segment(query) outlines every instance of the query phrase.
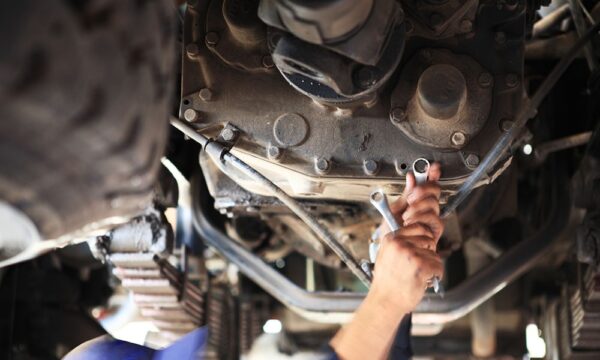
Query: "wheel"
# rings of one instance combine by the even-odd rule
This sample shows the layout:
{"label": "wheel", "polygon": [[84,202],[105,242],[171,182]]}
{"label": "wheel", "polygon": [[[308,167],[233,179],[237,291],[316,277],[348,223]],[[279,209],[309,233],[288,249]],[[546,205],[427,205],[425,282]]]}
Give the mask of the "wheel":
{"label": "wheel", "polygon": [[153,188],[167,138],[169,106],[173,92],[175,56],[173,23],[174,7],[172,1],[73,0],[65,1],[42,1],[25,0],[0,2],[0,42],[3,48],[0,52],[0,200],[19,210],[32,220],[43,238],[50,239],[69,233],[91,223],[117,216],[124,217],[138,213],[151,202]]}

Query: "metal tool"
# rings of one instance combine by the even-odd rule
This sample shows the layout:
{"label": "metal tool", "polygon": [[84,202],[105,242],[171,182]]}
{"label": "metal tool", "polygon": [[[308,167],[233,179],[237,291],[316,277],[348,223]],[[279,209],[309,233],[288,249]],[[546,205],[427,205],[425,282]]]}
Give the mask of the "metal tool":
{"label": "metal tool", "polygon": [[[370,198],[371,203],[379,212],[387,223],[392,232],[399,230],[400,226],[392,213],[386,194],[380,189],[371,193]],[[413,162],[413,170],[417,184],[421,184],[427,181],[430,164],[429,161],[423,158],[419,158]],[[374,264],[380,244],[375,241],[379,236],[377,231],[369,245],[369,256],[372,264],[373,262]],[[443,291],[438,277],[434,276],[430,281],[435,293],[440,293]]]}

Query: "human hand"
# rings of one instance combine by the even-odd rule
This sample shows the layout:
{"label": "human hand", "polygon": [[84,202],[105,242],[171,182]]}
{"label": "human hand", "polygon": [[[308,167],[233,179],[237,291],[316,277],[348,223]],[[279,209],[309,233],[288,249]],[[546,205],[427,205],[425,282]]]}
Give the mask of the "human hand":
{"label": "human hand", "polygon": [[435,253],[439,239],[443,232],[444,225],[439,216],[440,212],[439,201],[441,190],[437,182],[441,175],[441,168],[438,162],[430,166],[428,182],[417,186],[413,173],[408,174],[406,186],[403,196],[391,205],[391,209],[402,229],[391,234],[386,223],[380,227],[380,234],[385,234],[380,240],[380,246],[376,262],[372,291],[377,297],[385,301],[393,301],[392,305],[411,311],[415,308],[422,298],[430,279],[436,276],[441,279],[443,272],[443,265],[439,256]]}

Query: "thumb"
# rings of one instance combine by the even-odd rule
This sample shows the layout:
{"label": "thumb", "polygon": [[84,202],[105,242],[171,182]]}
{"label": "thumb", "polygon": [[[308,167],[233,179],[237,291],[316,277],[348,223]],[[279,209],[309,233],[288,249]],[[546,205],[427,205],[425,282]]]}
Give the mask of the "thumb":
{"label": "thumb", "polygon": [[405,188],[403,194],[405,198],[413,191],[416,185],[416,180],[414,175],[412,172],[408,172],[406,176],[406,181]]}

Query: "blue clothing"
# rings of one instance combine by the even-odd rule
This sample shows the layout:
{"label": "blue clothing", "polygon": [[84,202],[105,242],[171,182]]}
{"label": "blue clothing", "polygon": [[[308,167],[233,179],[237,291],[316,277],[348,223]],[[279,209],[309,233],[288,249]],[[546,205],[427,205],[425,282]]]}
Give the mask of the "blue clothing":
{"label": "blue clothing", "polygon": [[[147,347],[108,337],[103,337],[89,341],[81,345],[68,354],[63,360],[114,360],[118,359],[127,360],[175,360],[201,359],[208,339],[208,330],[204,327],[193,331],[165,349],[155,350]],[[410,340],[411,316],[409,315],[403,318],[397,331],[390,353],[390,359],[397,360],[411,359],[412,355]],[[327,346],[325,357],[330,360],[338,360],[337,354],[331,348]]]}

